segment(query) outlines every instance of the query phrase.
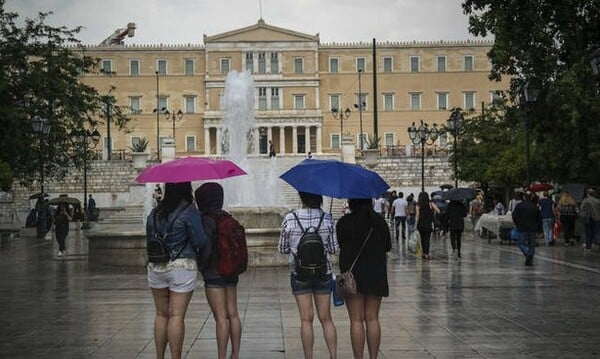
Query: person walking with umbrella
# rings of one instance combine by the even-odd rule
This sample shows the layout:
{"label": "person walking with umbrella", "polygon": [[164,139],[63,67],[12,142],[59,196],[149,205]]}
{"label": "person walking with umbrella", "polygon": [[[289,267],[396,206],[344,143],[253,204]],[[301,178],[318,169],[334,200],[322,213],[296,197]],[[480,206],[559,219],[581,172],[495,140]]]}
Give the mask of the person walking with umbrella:
{"label": "person walking with umbrella", "polygon": [[339,266],[341,272],[346,272],[352,267],[352,263],[356,263],[352,269],[357,287],[357,294],[346,298],[346,305],[351,324],[350,333],[354,358],[363,358],[365,339],[367,343],[369,358],[376,358],[378,353],[381,339],[381,329],[379,321],[379,314],[382,298],[389,296],[389,288],[387,278],[386,255],[391,249],[391,235],[385,219],[377,214],[372,208],[370,199],[349,199],[349,205],[351,213],[341,218],[337,223],[336,230],[340,248]]}
{"label": "person walking with umbrella", "polygon": [[[185,335],[185,327],[184,318],[195,287],[198,273],[198,266],[202,267],[207,264],[210,253],[210,243],[207,241],[199,211],[193,204],[192,186],[190,182],[165,183],[165,195],[162,202],[152,210],[147,219],[146,232],[146,240],[149,251],[148,277],[148,283],[152,293],[156,310],[154,325],[154,339],[157,358],[163,358],[168,343],[172,358],[181,358],[183,342]],[[166,244],[166,257],[161,255],[165,252],[159,251],[160,257],[150,252],[150,248],[156,248],[157,236]],[[162,259],[153,259],[158,257]]]}
{"label": "person walking with umbrella", "polygon": [[[322,201],[322,195],[304,192],[299,192],[302,208],[289,213],[284,217],[278,247],[280,253],[289,255],[292,272],[290,276],[291,288],[298,306],[301,323],[301,340],[305,358],[313,358],[314,335],[313,330],[313,300],[316,306],[317,314],[322,327],[325,341],[331,358],[337,358],[337,332],[330,313],[332,280],[332,264],[330,255],[338,251],[338,244],[335,234],[332,216],[321,209]],[[326,262],[312,275],[305,272],[303,263],[308,256],[308,248],[315,248],[321,253],[316,253],[317,256],[323,256],[321,263]],[[308,231],[315,232],[320,235],[322,247],[316,246],[308,247],[308,241],[302,241]],[[369,198],[369,208],[372,202]]]}
{"label": "person walking with umbrella", "polygon": [[457,258],[461,258],[461,240],[462,234],[464,230],[464,219],[467,214],[467,210],[465,206],[461,201],[457,200],[451,200],[448,205],[447,210],[447,217],[450,234],[451,244],[453,251],[453,255],[457,256]]}
{"label": "person walking with umbrella", "polygon": [[65,203],[59,203],[56,213],[54,217],[54,228],[57,241],[59,246],[59,250],[57,254],[58,257],[63,257],[66,253],[66,238],[69,232],[69,223],[72,218],[68,210],[68,205]]}

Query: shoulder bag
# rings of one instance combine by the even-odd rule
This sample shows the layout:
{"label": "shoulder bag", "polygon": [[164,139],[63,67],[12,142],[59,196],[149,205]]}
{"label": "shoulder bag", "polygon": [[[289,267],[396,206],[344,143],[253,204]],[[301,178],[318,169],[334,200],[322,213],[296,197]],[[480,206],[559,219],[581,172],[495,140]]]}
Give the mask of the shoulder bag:
{"label": "shoulder bag", "polygon": [[363,242],[362,246],[359,252],[355,258],[351,266],[347,271],[340,274],[336,276],[335,290],[337,295],[342,298],[345,299],[354,295],[357,293],[357,289],[356,282],[353,275],[352,271],[364,248],[367,242],[371,236],[374,228],[370,228],[370,230],[366,238]]}

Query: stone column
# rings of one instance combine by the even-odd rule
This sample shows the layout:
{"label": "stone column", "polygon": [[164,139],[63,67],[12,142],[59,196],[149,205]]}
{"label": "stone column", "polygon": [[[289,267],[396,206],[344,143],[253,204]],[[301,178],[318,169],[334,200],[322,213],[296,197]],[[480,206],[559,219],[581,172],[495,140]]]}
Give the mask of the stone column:
{"label": "stone column", "polygon": [[204,130],[204,154],[207,155],[205,156],[210,155],[210,129],[209,127],[205,127]]}
{"label": "stone column", "polygon": [[311,151],[310,132],[310,127],[309,125],[305,125],[305,152],[306,154]]}
{"label": "stone column", "polygon": [[322,154],[322,128],[319,124],[316,128],[316,152],[320,154],[321,152]]}
{"label": "stone column", "polygon": [[221,140],[222,132],[221,127],[217,127],[216,130],[216,155],[219,156],[222,154],[221,144]]}
{"label": "stone column", "polygon": [[253,153],[256,154],[260,154],[259,137],[260,133],[259,128],[254,128],[253,130],[254,134],[253,139],[254,137],[254,144],[253,142],[254,149]]}
{"label": "stone column", "polygon": [[285,128],[286,127],[282,126],[280,128],[279,126],[280,136],[280,154],[285,154]]}
{"label": "stone column", "polygon": [[297,126],[295,125],[293,126],[292,127],[292,154],[294,154],[298,153],[298,149],[297,132]]}
{"label": "stone column", "polygon": [[273,140],[272,133],[272,127],[270,126],[268,127],[267,128],[267,141],[271,141]]}

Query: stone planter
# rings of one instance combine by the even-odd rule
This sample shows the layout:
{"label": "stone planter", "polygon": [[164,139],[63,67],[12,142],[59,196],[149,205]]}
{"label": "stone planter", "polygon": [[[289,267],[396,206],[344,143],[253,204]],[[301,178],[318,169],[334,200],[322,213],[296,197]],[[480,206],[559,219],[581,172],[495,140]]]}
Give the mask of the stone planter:
{"label": "stone planter", "polygon": [[142,152],[132,152],[131,154],[133,163],[133,167],[136,169],[141,169],[146,168],[147,164],[147,162],[150,158],[150,153]]}
{"label": "stone planter", "polygon": [[365,159],[365,163],[367,167],[372,168],[376,167],[378,163],[379,151],[379,149],[366,149],[362,151]]}

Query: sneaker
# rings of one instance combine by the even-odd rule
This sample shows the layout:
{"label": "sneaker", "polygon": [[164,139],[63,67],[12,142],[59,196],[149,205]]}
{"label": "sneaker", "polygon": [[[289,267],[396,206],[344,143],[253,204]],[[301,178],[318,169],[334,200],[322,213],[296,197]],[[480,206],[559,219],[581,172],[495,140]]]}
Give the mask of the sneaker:
{"label": "sneaker", "polygon": [[62,257],[63,255],[63,251],[58,251],[57,256],[58,257]]}

